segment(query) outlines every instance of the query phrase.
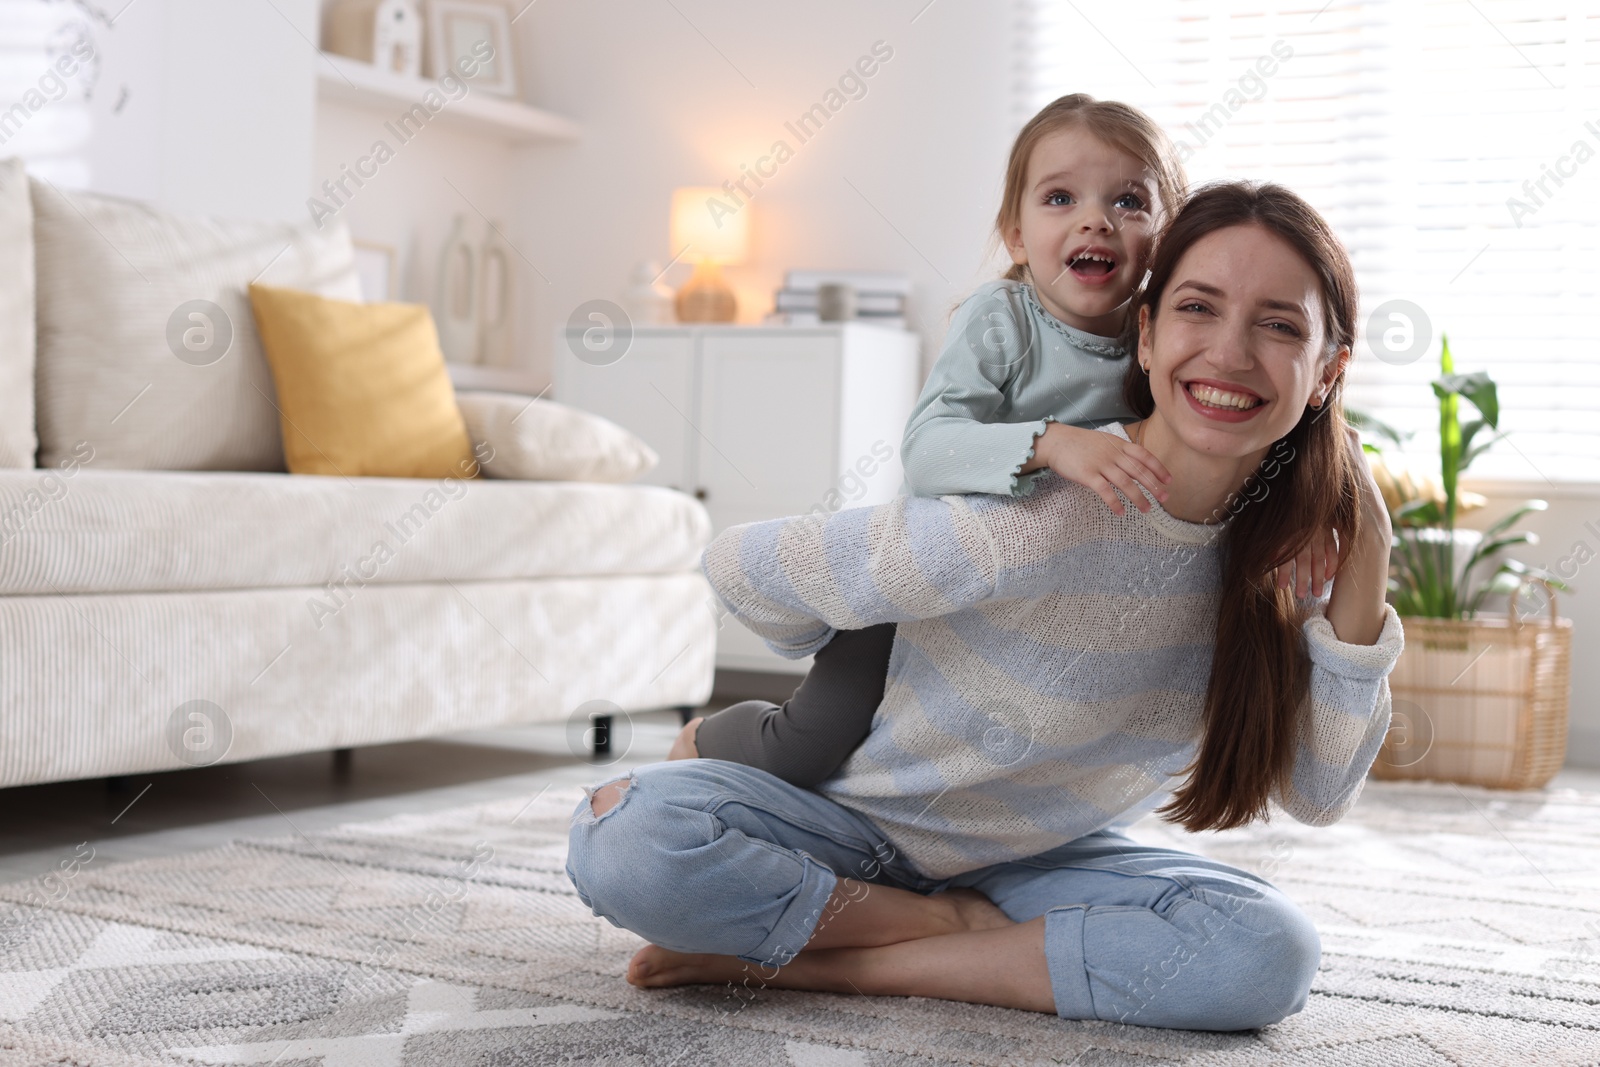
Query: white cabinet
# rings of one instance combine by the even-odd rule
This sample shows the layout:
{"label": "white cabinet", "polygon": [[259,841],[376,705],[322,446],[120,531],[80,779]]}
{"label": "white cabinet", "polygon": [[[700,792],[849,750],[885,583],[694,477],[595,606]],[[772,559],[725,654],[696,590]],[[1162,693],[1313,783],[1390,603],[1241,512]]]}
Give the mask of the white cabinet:
{"label": "white cabinet", "polygon": [[[823,509],[829,512],[884,502],[899,492],[903,479],[899,451],[904,428],[921,383],[916,334],[864,324],[845,323],[812,327],[690,326],[637,328],[622,357],[610,363],[586,350],[581,332],[565,331],[557,338],[554,400],[602,415],[637,434],[661,455],[660,466],[640,480],[691,492],[705,504],[717,532],[731,525]],[[734,622],[719,631],[718,666],[731,669],[804,672],[810,660],[784,661]]]}

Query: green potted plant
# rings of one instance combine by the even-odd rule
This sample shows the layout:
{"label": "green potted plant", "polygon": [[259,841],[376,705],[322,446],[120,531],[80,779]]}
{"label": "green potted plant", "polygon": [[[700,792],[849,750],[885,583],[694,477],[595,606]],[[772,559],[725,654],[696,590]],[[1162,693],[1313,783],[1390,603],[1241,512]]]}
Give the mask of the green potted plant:
{"label": "green potted plant", "polygon": [[[1447,338],[1442,338],[1440,376],[1431,383],[1439,408],[1439,471],[1437,481],[1388,462],[1383,445],[1365,443],[1394,528],[1388,596],[1406,627],[1406,647],[1389,681],[1394,700],[1391,728],[1372,773],[1383,778],[1432,778],[1519,789],[1543,785],[1564,762],[1571,623],[1557,617],[1554,590],[1569,589],[1556,575],[1513,558],[1502,558],[1487,579],[1478,580],[1475,571],[1509,547],[1538,543],[1535,533],[1514,529],[1523,518],[1548,506],[1544,500],[1526,500],[1482,531],[1457,528],[1458,513],[1484,500],[1459,488],[1462,471],[1504,435],[1498,429],[1500,410],[1496,386],[1486,372],[1457,373]],[[1370,415],[1351,411],[1349,421],[1365,434],[1403,451],[1409,437]],[[1532,582],[1547,597],[1548,618],[1524,618],[1518,607],[1519,594]],[[1510,597],[1506,613],[1482,613],[1483,601],[1494,593]],[[1477,414],[1463,424],[1462,401]]]}
{"label": "green potted plant", "polygon": [[[1460,620],[1474,618],[1489,594],[1507,595],[1532,579],[1566,591],[1567,587],[1552,573],[1513,559],[1502,559],[1496,572],[1473,588],[1475,568],[1508,547],[1537,543],[1537,534],[1511,529],[1528,514],[1548,508],[1547,501],[1531,498],[1481,532],[1456,528],[1465,497],[1480,506],[1483,498],[1460,492],[1460,476],[1472,462],[1500,439],[1498,389],[1486,372],[1456,373],[1447,337],[1441,337],[1441,376],[1431,384],[1439,405],[1439,481],[1433,493],[1383,464],[1383,447],[1368,442],[1362,447],[1380,457],[1374,471],[1390,508],[1395,535],[1390,583],[1391,602],[1402,616]],[[1349,421],[1359,429],[1403,449],[1409,436],[1369,415],[1352,411]],[[1459,415],[1463,398],[1478,414],[1463,425]],[[1467,553],[1458,566],[1458,549]]]}

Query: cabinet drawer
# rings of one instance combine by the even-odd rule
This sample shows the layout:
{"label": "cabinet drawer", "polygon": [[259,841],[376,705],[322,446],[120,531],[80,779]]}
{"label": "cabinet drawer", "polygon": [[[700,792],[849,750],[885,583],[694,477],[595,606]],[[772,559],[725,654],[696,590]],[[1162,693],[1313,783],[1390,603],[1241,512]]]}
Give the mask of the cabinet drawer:
{"label": "cabinet drawer", "polygon": [[702,339],[697,459],[700,484],[717,530],[739,523],[803,513],[820,502],[838,477],[839,343],[829,336],[753,336],[743,333],[723,336],[709,334]]}
{"label": "cabinet drawer", "polygon": [[691,335],[635,335],[625,355],[614,363],[598,365],[581,360],[576,353],[584,351],[580,333],[565,331],[557,336],[554,400],[605,417],[640,437],[661,456],[658,466],[638,481],[693,492],[692,442],[696,435],[691,424],[695,403],[695,342]]}

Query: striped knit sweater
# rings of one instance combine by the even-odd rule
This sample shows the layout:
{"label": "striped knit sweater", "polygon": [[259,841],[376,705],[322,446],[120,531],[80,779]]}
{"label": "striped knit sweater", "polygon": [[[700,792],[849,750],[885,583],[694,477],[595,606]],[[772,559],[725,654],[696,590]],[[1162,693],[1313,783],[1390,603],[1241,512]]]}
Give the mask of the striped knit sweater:
{"label": "striped knit sweater", "polygon": [[[1219,526],[1184,522],[1159,507],[1115,516],[1092,491],[1051,474],[1028,496],[902,497],[884,505],[742,525],[725,530],[705,551],[704,572],[729,611],[778,653],[796,659],[818,650],[836,630],[899,622],[885,693],[868,738],[818,792],[869,819],[925,876],[940,878],[1041,853],[1113,823],[1117,817],[1164,788],[1195,753],[1211,662],[1220,583]],[[1389,673],[1402,647],[1402,630],[1392,607],[1374,646],[1341,643],[1323,613],[1327,601],[1308,601],[1303,631],[1313,670],[1309,711],[1303,717],[1291,784],[1273,798],[1295,819],[1313,825],[1331,824],[1353,803],[1390,720]],[[1126,438],[1120,424],[1101,428]]]}

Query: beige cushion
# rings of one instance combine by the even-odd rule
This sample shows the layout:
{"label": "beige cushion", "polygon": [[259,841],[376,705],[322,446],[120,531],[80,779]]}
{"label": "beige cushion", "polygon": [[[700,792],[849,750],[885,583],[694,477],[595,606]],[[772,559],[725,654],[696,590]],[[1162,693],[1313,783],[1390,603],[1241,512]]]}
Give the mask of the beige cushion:
{"label": "beige cushion", "polygon": [[333,300],[310,293],[256,284],[249,289],[255,319],[277,388],[288,471],[312,475],[432,478],[477,474],[477,467],[439,345],[431,314],[425,306],[397,303],[367,303]]}
{"label": "beige cushion", "polygon": [[310,226],[176,217],[138,203],[85,192],[65,191],[35,180],[32,185],[37,256],[38,314],[37,400],[41,466],[54,466],[83,441],[94,450],[93,467],[192,470],[283,470],[284,461],[272,380],[252,319],[245,289],[254,279],[356,301],[361,295],[348,234],[341,222],[319,231]]}
{"label": "beige cushion", "polygon": [[696,572],[712,529],[705,508],[685,494],[661,487],[492,481],[481,479],[324,478],[265,473],[104,471],[94,465],[61,471],[0,471],[0,596],[88,593],[147,593],[300,586],[323,597],[358,596],[367,585]]}
{"label": "beige cushion", "polygon": [[37,443],[34,418],[35,296],[33,224],[28,182],[20,159],[0,161],[0,468],[33,468]]}
{"label": "beige cushion", "polygon": [[479,453],[484,474],[491,478],[564,481],[626,482],[654,468],[660,458],[651,447],[627,430],[599,416],[550,401],[520,395],[490,392],[463,392],[456,396],[471,438]]}

